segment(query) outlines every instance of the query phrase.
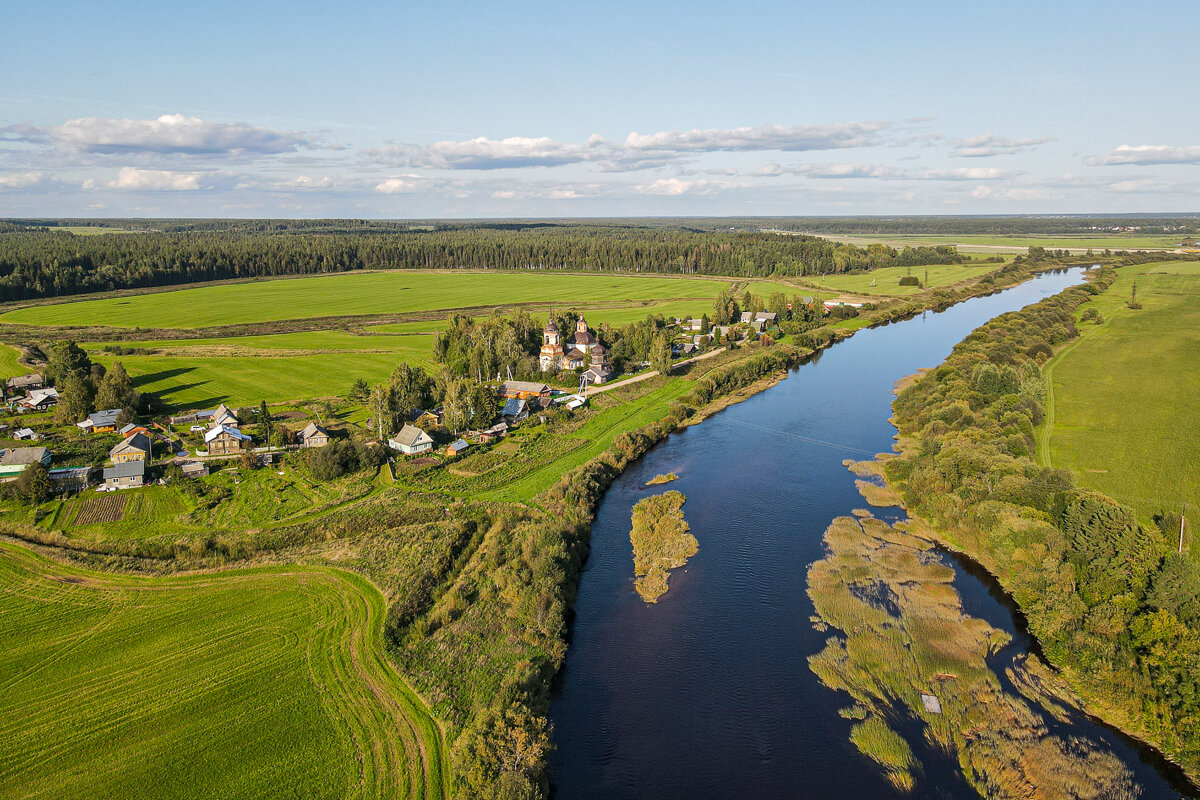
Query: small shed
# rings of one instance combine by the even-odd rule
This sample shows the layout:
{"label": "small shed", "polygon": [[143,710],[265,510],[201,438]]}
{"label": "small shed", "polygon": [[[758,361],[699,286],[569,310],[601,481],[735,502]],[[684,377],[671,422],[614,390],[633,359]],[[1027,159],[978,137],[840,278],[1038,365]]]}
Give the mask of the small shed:
{"label": "small shed", "polygon": [[457,456],[467,449],[471,445],[465,440],[460,438],[448,445],[445,450],[445,454],[450,457]]}
{"label": "small shed", "polygon": [[209,468],[206,463],[198,461],[195,461],[186,463],[181,466],[181,471],[186,477],[193,478],[203,477],[209,475]]}
{"label": "small shed", "polygon": [[17,440],[37,440],[41,436],[31,429],[26,427],[27,428],[21,428],[15,431],[12,437]]}
{"label": "small shed", "polygon": [[501,415],[507,422],[518,422],[528,417],[529,412],[528,405],[524,399],[516,398],[511,398],[505,404],[501,411]]}
{"label": "small shed", "polygon": [[79,466],[77,467],[67,467],[49,470],[49,475],[53,488],[57,492],[79,492],[88,488],[92,482],[92,468],[88,466]]}

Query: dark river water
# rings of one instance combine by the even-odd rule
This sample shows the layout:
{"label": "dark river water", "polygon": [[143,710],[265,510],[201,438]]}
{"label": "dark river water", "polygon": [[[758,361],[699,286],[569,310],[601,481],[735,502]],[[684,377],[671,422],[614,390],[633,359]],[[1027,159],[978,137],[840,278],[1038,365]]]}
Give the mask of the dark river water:
{"label": "dark river water", "polygon": [[[850,723],[836,714],[849,698],[822,686],[806,661],[823,647],[827,634],[816,632],[808,619],[815,612],[805,590],[807,566],[824,555],[823,533],[833,518],[866,505],[841,461],[890,450],[895,430],[889,421],[893,382],[922,368],[938,365],[958,341],[990,318],[1035,302],[1082,280],[1078,269],[1047,274],[995,295],[973,299],[946,310],[860,332],[799,366],[780,384],[667,439],[634,464],[607,490],[592,528],[591,551],[580,585],[567,660],[552,695],[551,716],[555,729],[551,773],[557,800],[641,798],[975,798],[952,759],[928,751],[921,741],[909,741],[926,768],[912,794],[900,795],[848,740]],[[687,495],[684,513],[701,548],[684,569],[671,573],[669,593],[656,605],[646,605],[635,592],[629,531],[631,508],[640,499],[665,487],[644,487],[651,476],[673,471],[682,477],[668,486]],[[1014,642],[992,660],[996,669],[1032,646],[1005,599],[986,575],[948,556],[966,612],[1015,635]],[[1178,798],[1182,782],[1159,759],[1079,714],[1072,732],[1103,742],[1128,765],[1146,798]],[[875,511],[885,521],[902,518],[900,509]]]}

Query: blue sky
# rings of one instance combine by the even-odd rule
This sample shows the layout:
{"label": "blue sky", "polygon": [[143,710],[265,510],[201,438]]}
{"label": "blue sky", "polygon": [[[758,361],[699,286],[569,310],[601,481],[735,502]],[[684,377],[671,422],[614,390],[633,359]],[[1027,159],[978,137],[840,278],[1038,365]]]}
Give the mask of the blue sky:
{"label": "blue sky", "polygon": [[51,1],[6,7],[0,73],[0,216],[91,216],[416,217],[806,214],[1200,212],[1200,3],[933,2],[547,3],[76,3]]}

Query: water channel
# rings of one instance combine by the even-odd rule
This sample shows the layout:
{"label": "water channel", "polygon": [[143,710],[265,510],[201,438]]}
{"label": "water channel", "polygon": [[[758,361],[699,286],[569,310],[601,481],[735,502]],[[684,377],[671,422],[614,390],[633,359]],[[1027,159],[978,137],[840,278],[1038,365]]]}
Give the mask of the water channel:
{"label": "water channel", "polygon": [[[550,702],[556,749],[551,758],[552,779],[557,800],[645,798],[976,798],[951,757],[920,751],[925,770],[911,794],[900,794],[848,740],[851,722],[837,715],[848,698],[823,686],[806,663],[828,637],[809,622],[814,609],[806,593],[807,566],[824,555],[823,534],[832,519],[866,505],[841,461],[890,450],[895,430],[889,422],[893,383],[904,376],[939,363],[968,332],[995,316],[1028,305],[1082,280],[1081,269],[1046,273],[1015,288],[857,334],[801,364],[780,384],[662,442],[629,468],[607,491],[592,527],[591,548],[575,609],[570,650]],[[629,533],[631,508],[639,499],[667,487],[686,495],[685,515],[700,544],[699,554],[670,577],[670,591],[657,605],[646,605],[635,592]],[[1012,660],[1033,646],[1015,613],[988,575],[945,553],[967,612],[1011,633],[1015,640],[995,657]],[[1070,724],[1076,734],[1101,742],[1127,764],[1146,798],[1178,798],[1179,774],[1152,753],[1078,713]],[[666,487],[645,487],[649,478],[671,471],[681,478]],[[875,511],[889,523],[903,517],[899,509]]]}

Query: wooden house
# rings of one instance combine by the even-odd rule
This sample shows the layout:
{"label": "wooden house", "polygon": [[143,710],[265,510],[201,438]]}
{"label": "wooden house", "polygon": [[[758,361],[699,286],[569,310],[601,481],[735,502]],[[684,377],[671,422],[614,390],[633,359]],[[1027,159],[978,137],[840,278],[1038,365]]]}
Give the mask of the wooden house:
{"label": "wooden house", "polygon": [[34,373],[10,378],[6,381],[6,387],[8,391],[13,392],[22,391],[27,392],[45,387],[45,380],[43,375]]}
{"label": "wooden house", "polygon": [[59,395],[57,389],[51,387],[31,390],[26,397],[18,401],[18,405],[22,411],[40,411],[45,410],[58,403]]}
{"label": "wooden house", "polygon": [[505,399],[527,399],[539,397],[550,397],[551,393],[550,387],[543,383],[524,381],[510,381],[504,381],[500,389],[500,396]]}
{"label": "wooden house", "polygon": [[243,433],[235,427],[228,425],[219,425],[205,432],[204,441],[210,455],[225,455],[239,453],[245,447],[249,446],[252,437]]}
{"label": "wooden house", "polygon": [[448,445],[444,451],[446,456],[451,457],[459,455],[463,452],[470,446],[468,442],[460,438]]}
{"label": "wooden house", "polygon": [[508,399],[501,411],[501,416],[510,424],[521,421],[527,418],[529,414],[529,409],[528,404],[524,399],[516,398]]}
{"label": "wooden house", "polygon": [[138,432],[129,436],[110,450],[109,457],[114,464],[137,460],[146,461],[152,459],[152,442],[149,436],[144,433]]}
{"label": "wooden house", "polygon": [[203,477],[209,475],[209,468],[206,463],[198,461],[194,461],[182,464],[181,471],[186,477],[195,478]]}
{"label": "wooden house", "polygon": [[302,447],[307,448],[321,447],[326,446],[329,442],[329,433],[325,429],[311,421],[297,436]]}
{"label": "wooden house", "polygon": [[98,433],[115,432],[117,428],[117,419],[120,414],[120,409],[110,409],[92,412],[85,420],[75,424],[86,432],[91,433]]}

